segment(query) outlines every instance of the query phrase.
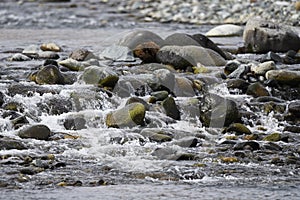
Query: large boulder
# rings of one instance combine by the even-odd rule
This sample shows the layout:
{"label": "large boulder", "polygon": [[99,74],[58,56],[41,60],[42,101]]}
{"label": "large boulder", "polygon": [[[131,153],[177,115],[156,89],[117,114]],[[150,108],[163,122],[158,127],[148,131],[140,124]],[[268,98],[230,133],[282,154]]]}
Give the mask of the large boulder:
{"label": "large boulder", "polygon": [[146,110],[145,106],[141,103],[131,103],[120,109],[112,112],[107,115],[106,118],[106,125],[109,127],[119,128],[124,127],[133,127],[139,125],[144,125],[144,121]]}
{"label": "large boulder", "polygon": [[198,46],[165,46],[159,50],[157,54],[157,61],[162,63],[171,65],[176,69],[181,69],[185,70],[187,67],[192,66],[197,66],[197,64],[200,64],[206,66],[224,66],[226,63],[225,59],[213,50],[205,48]]}
{"label": "large boulder", "polygon": [[251,18],[247,23],[244,31],[243,38],[245,43],[246,51],[251,52],[262,53],[266,53],[270,51],[277,52],[286,52],[292,50],[298,51],[300,48],[300,38],[297,33],[293,31],[290,27],[256,18]]}

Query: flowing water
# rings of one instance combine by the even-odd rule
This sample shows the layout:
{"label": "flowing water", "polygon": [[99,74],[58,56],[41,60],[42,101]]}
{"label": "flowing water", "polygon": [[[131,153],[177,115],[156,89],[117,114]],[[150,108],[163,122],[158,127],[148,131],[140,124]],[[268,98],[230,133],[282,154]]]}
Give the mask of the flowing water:
{"label": "flowing water", "polygon": [[[47,141],[28,139],[21,139],[29,147],[24,150],[0,150],[0,166],[1,170],[0,185],[6,186],[0,188],[0,199],[186,199],[300,199],[300,188],[299,165],[277,165],[268,161],[276,157],[285,157],[286,153],[276,152],[261,152],[262,161],[254,159],[225,163],[220,161],[220,156],[229,157],[235,155],[234,152],[220,146],[224,140],[220,129],[209,129],[202,127],[201,122],[190,113],[184,113],[181,120],[169,123],[164,118],[160,112],[149,111],[146,116],[156,123],[152,126],[171,131],[174,136],[173,142],[159,143],[150,141],[139,134],[141,127],[116,129],[105,127],[105,115],[111,111],[123,106],[127,99],[108,94],[94,86],[84,84],[78,81],[70,85],[47,85],[39,86],[27,80],[28,75],[43,63],[39,60],[33,60],[26,62],[11,62],[6,59],[29,45],[54,41],[63,47],[62,56],[68,56],[68,53],[77,48],[86,48],[98,55],[104,48],[113,44],[134,28],[130,24],[126,27],[111,27],[107,26],[96,29],[77,29],[72,28],[47,29],[34,29],[30,26],[16,29],[2,29],[0,33],[0,62],[1,74],[0,87],[3,92],[10,95],[7,100],[21,104],[23,109],[21,113],[26,116],[30,124],[43,124],[48,126],[55,135],[51,140]],[[154,24],[147,24],[147,29],[157,33],[163,38],[175,32],[196,33],[206,32],[211,26],[195,26],[172,24]],[[51,99],[65,100],[74,94],[79,96],[78,100],[72,99],[69,112],[53,113],[40,104],[47,105]],[[280,122],[271,114],[260,112],[260,124],[270,132],[282,131],[284,122]],[[86,122],[86,128],[79,130],[66,130],[62,122],[71,115],[82,115]],[[249,102],[249,97],[245,95],[231,94],[224,84],[213,84],[210,89],[212,93],[218,93],[241,102]],[[20,140],[10,120],[4,117],[0,119],[1,137],[7,137]],[[24,167],[23,163],[26,157],[31,157],[35,166],[46,169],[36,173],[19,173]],[[213,39],[218,43],[234,48],[240,45],[243,40],[239,37],[223,39]],[[182,147],[175,143],[188,136],[198,138],[198,145],[192,148]],[[299,145],[299,137],[296,133],[292,135],[294,141],[280,144],[285,150]],[[189,98],[181,97],[175,99],[182,107]],[[45,159],[49,154],[55,156],[54,162]],[[253,152],[246,151],[246,155],[252,158],[256,156]],[[186,159],[181,156],[196,155],[194,159]],[[17,88],[16,95],[11,95],[13,88]],[[143,28],[144,24],[137,24],[136,28]],[[64,107],[67,101],[61,101]],[[150,98],[145,94],[144,99]]]}

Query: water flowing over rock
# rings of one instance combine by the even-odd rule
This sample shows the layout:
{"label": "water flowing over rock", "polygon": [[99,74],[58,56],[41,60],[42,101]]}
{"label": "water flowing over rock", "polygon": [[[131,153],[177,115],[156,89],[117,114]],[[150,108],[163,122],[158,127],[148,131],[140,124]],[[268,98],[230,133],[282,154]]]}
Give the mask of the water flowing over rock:
{"label": "water flowing over rock", "polygon": [[247,23],[245,28],[243,37],[245,44],[246,49],[250,52],[265,53],[269,51],[278,52],[286,52],[292,50],[298,51],[300,47],[300,38],[297,33],[293,31],[290,27],[256,18],[251,18]]}

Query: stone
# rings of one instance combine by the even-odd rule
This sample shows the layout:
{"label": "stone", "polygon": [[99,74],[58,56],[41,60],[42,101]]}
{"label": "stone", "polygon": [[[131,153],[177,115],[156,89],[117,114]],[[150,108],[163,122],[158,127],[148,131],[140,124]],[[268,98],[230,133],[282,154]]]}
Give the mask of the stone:
{"label": "stone", "polygon": [[30,138],[40,140],[47,140],[49,137],[51,133],[50,129],[45,125],[40,124],[38,125],[32,125],[28,127],[23,128],[23,129],[18,132],[18,136],[25,139],[26,138]]}
{"label": "stone", "polygon": [[215,94],[211,93],[212,94],[207,94],[201,99],[200,110],[200,119],[204,127],[211,127],[220,128],[228,126],[232,123],[238,121],[240,117],[239,116],[239,112],[237,106],[237,105],[233,100],[227,99]]}
{"label": "stone", "polygon": [[65,119],[63,124],[67,131],[68,130],[79,130],[87,128],[86,125],[86,121],[83,116],[78,116],[74,115],[76,116],[70,116]]}
{"label": "stone", "polygon": [[274,61],[276,63],[282,63],[283,61],[283,60],[278,54],[271,51],[268,52],[268,53],[264,55],[260,58],[260,62]]}
{"label": "stone", "polygon": [[225,24],[223,25],[219,25],[209,30],[205,35],[208,37],[227,37],[238,36],[242,36],[243,34],[243,27],[231,24]]}
{"label": "stone", "polygon": [[268,91],[261,83],[257,82],[253,83],[249,85],[247,90],[246,93],[248,95],[250,95],[254,97],[269,96],[270,96],[270,95]]}
{"label": "stone", "polygon": [[261,63],[256,66],[251,68],[251,71],[255,73],[257,75],[265,75],[265,73],[271,70],[276,70],[276,66],[274,62],[275,61],[269,61]]}
{"label": "stone", "polygon": [[58,52],[62,51],[61,47],[54,43],[45,43],[41,45],[40,48],[41,50],[46,51],[51,51]]}
{"label": "stone", "polygon": [[264,140],[262,141],[277,142],[281,140],[281,136],[280,133],[271,133],[273,134],[268,135],[262,139]]}
{"label": "stone", "polygon": [[232,61],[228,61],[225,66],[224,71],[225,74],[228,75],[235,71],[237,69],[238,69],[241,64],[238,60],[230,60]]}
{"label": "stone", "polygon": [[25,48],[24,49],[22,52],[22,54],[25,54],[26,56],[33,57],[37,57],[38,53],[40,50],[40,49],[38,45],[30,45]]}
{"label": "stone", "polygon": [[175,141],[172,143],[181,147],[195,147],[199,144],[199,140],[195,137],[185,137],[183,138]]}
{"label": "stone", "polygon": [[300,100],[296,100],[298,101],[291,102],[288,106],[288,111],[295,116],[300,117]]}
{"label": "stone", "polygon": [[83,70],[87,67],[91,65],[90,64],[85,62],[80,62],[71,58],[70,58],[57,62],[61,65],[73,71],[78,71]]}
{"label": "stone", "polygon": [[133,49],[133,52],[134,56],[140,58],[143,62],[144,63],[151,63],[156,62],[156,55],[160,48],[156,43],[152,42],[146,42],[138,45]]}
{"label": "stone", "polygon": [[148,128],[144,129],[139,133],[143,136],[149,138],[150,141],[161,143],[171,141],[172,139],[172,135],[168,134],[170,133],[164,132],[163,130],[155,129],[151,129]]}
{"label": "stone", "polygon": [[156,34],[150,31],[142,30],[139,30],[131,32],[122,38],[117,44],[118,45],[122,46],[127,47],[131,50],[135,49],[137,46],[143,43],[149,42],[153,42],[159,46],[161,47],[162,46],[164,42],[162,38]]}
{"label": "stone", "polygon": [[232,89],[239,89],[243,91],[241,92],[246,92],[247,89],[250,84],[246,81],[242,79],[230,79],[226,81],[227,88]]}
{"label": "stone", "polygon": [[40,51],[42,52],[38,52],[38,58],[41,59],[51,59],[55,60],[60,58],[60,57],[56,52],[50,51]]}
{"label": "stone", "polygon": [[0,106],[1,108],[4,103],[5,101],[5,95],[1,90],[0,92]]}
{"label": "stone", "polygon": [[27,61],[31,60],[31,58],[21,53],[18,53],[14,54],[11,58],[10,56],[9,61]]}
{"label": "stone", "polygon": [[227,132],[231,132],[232,131],[236,133],[236,135],[240,135],[244,134],[249,135],[253,133],[244,125],[240,123],[232,123],[226,130]]}
{"label": "stone", "polygon": [[286,52],[292,50],[298,51],[300,44],[300,38],[297,33],[293,31],[290,27],[280,24],[268,21],[263,20],[258,18],[250,18],[247,23],[244,31],[243,38],[245,43],[246,51],[250,52],[261,53],[267,53],[268,51],[279,52]]}
{"label": "stone", "polygon": [[118,110],[116,110],[106,115],[106,123],[107,127],[121,128],[124,127],[133,127],[139,125],[144,125],[144,120],[146,112],[145,106],[143,104],[139,103],[132,103]]}
{"label": "stone", "polygon": [[197,41],[192,38],[192,36],[184,33],[176,33],[172,34],[166,38],[165,37],[164,46],[186,46],[190,45],[195,46],[201,46]]}
{"label": "stone", "polygon": [[85,67],[83,74],[81,78],[84,82],[88,84],[92,84],[97,85],[101,87],[107,87],[114,88],[119,79],[118,75],[113,71],[107,67],[91,66],[86,68]]}
{"label": "stone", "polygon": [[156,91],[159,90],[165,90],[171,92],[175,91],[174,90],[175,80],[176,82],[174,73],[169,70],[165,69],[157,69],[159,70],[155,70],[153,73],[155,76],[155,80],[157,80],[158,81],[154,84],[150,85],[151,88]]}
{"label": "stone", "polygon": [[44,112],[51,115],[61,115],[61,114],[70,112],[72,109],[72,104],[71,100],[63,97],[51,97],[53,98],[48,98],[44,100],[44,101],[37,104],[37,105],[41,112]]}
{"label": "stone", "polygon": [[126,102],[125,106],[126,105],[128,105],[134,103],[140,103],[144,105],[146,109],[147,110],[151,109],[150,108],[149,104],[144,100],[142,98],[136,97],[130,97]]}
{"label": "stone", "polygon": [[79,61],[85,61],[96,58],[96,56],[90,51],[86,49],[80,48],[82,49],[77,49],[71,52],[69,56],[69,58]]}
{"label": "stone", "polygon": [[176,69],[180,69],[185,70],[187,67],[192,66],[197,66],[198,63],[205,66],[224,66],[226,63],[225,59],[213,50],[197,46],[164,46],[158,51],[157,56],[157,61],[162,63],[171,65]]}
{"label": "stone", "polygon": [[166,115],[176,120],[180,120],[180,112],[173,97],[167,97],[162,103],[162,105],[165,111]]}
{"label": "stone", "polygon": [[176,97],[194,97],[196,95],[194,90],[193,87],[193,82],[188,79],[184,77],[175,76],[175,83],[174,87],[173,92]]}
{"label": "stone", "polygon": [[155,100],[156,101],[162,101],[166,99],[169,95],[168,91],[162,90],[164,91],[160,91],[152,92],[151,94],[151,98],[152,96]]}
{"label": "stone", "polygon": [[114,61],[123,62],[131,62],[135,61],[135,59],[132,51],[129,47],[125,46],[117,45],[113,45],[104,49],[104,51],[102,51],[100,55],[99,54],[100,59],[106,59]]}
{"label": "stone", "polygon": [[64,78],[62,74],[58,68],[56,66],[52,65],[46,65],[48,66],[43,66],[42,69],[41,69],[36,73],[35,80],[36,83],[41,85],[46,84],[64,84]]}
{"label": "stone", "polygon": [[3,137],[5,138],[0,138],[0,149],[3,150],[8,150],[13,149],[22,150],[26,149],[26,146],[20,141],[13,139],[7,138]]}
{"label": "stone", "polygon": [[271,70],[267,72],[266,75],[267,80],[271,80],[275,81],[280,84],[285,84],[291,86],[299,86],[300,84],[300,73],[295,71],[283,70]]}
{"label": "stone", "polygon": [[233,147],[234,151],[245,150],[249,150],[253,151],[261,149],[260,148],[260,144],[258,142],[252,141],[245,141],[247,142],[242,142],[238,143]]}

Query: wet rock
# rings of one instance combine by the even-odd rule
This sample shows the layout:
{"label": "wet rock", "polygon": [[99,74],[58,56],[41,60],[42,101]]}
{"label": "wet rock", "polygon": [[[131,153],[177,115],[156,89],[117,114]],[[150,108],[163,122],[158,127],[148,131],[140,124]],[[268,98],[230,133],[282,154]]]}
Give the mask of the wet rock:
{"label": "wet rock", "polygon": [[273,133],[263,138],[264,141],[275,142],[277,142],[281,140],[281,135],[278,133]]}
{"label": "wet rock", "polygon": [[26,54],[24,55],[31,57],[35,57],[33,58],[37,57],[40,50],[39,46],[37,45],[30,45],[25,48],[24,49],[22,52],[22,54]]}
{"label": "wet rock", "polygon": [[279,98],[270,96],[260,96],[262,97],[258,97],[252,100],[255,102],[271,102],[280,103],[284,103],[285,101]]}
{"label": "wet rock", "polygon": [[237,106],[237,105],[233,100],[227,99],[215,94],[206,94],[201,101],[200,110],[200,119],[204,126],[209,127],[220,127],[229,126],[230,124],[239,120],[239,112]]}
{"label": "wet rock", "polygon": [[160,48],[156,43],[152,42],[147,42],[140,44],[136,46],[133,50],[133,52],[134,56],[139,58],[145,63],[149,63],[156,62],[156,55]]}
{"label": "wet rock", "polygon": [[[175,78],[175,77],[174,73],[169,70],[165,69],[157,69],[159,70],[155,70],[153,73],[155,76],[155,80],[151,83],[149,85],[154,91],[161,90],[166,90],[170,92],[174,92]],[[154,81],[157,80],[157,82]]]}
{"label": "wet rock", "polygon": [[269,143],[263,144],[262,149],[264,148],[265,149],[273,151],[281,151],[282,149],[282,147],[277,144],[276,144],[272,142],[267,142]]}
{"label": "wet rock", "polygon": [[86,127],[86,121],[83,116],[78,116],[74,115],[76,116],[70,116],[66,118],[63,124],[66,129],[69,130],[78,130],[85,129]]}
{"label": "wet rock", "polygon": [[[250,70],[250,66],[245,64],[243,64],[241,65],[226,77],[231,79],[235,78],[233,79],[240,78],[245,78],[245,76]],[[226,73],[228,73],[227,71]]]}
{"label": "wet rock", "polygon": [[80,48],[82,49],[77,49],[71,52],[69,56],[69,58],[79,61],[84,61],[94,58],[96,58],[96,56],[90,51],[86,49],[84,49]]}
{"label": "wet rock", "polygon": [[284,84],[292,86],[299,86],[300,84],[300,73],[298,72],[286,70],[271,70],[266,73],[266,77],[268,80],[272,80],[277,82],[280,84]]}
{"label": "wet rock", "polygon": [[31,60],[31,58],[21,53],[18,53],[14,54],[11,58],[10,56],[9,61],[27,61]]}
{"label": "wet rock", "polygon": [[175,96],[180,97],[193,97],[195,96],[195,92],[193,88],[193,82],[188,79],[184,77],[175,77],[175,84],[173,92]]}
{"label": "wet rock", "polygon": [[0,107],[4,104],[5,100],[5,96],[3,92],[1,90],[0,93]]}
{"label": "wet rock", "polygon": [[199,144],[199,140],[197,138],[193,137],[185,137],[187,138],[183,138],[173,142],[173,144],[177,145],[181,147],[195,147]]}
{"label": "wet rock", "polygon": [[157,92],[152,92],[151,95],[151,97],[153,97],[156,103],[157,100],[158,101],[162,101],[167,98],[169,94],[168,91],[155,91]]}
{"label": "wet rock", "polygon": [[63,113],[67,113],[71,111],[72,109],[72,102],[68,99],[61,97],[62,98],[56,97],[51,97],[53,98],[46,99],[42,102],[37,104],[37,105],[40,109],[41,112],[44,112],[48,114],[55,115],[59,115]]}
{"label": "wet rock", "polygon": [[219,54],[212,50],[197,46],[164,46],[159,50],[157,54],[157,58],[158,62],[160,62],[164,64],[168,64],[172,65],[176,69],[180,69],[185,70],[187,67],[192,66],[197,66],[198,63],[205,66],[222,66],[226,64],[226,61]]}
{"label": "wet rock", "polygon": [[263,62],[272,61],[276,63],[282,63],[283,61],[281,57],[277,54],[271,51],[269,51],[269,52],[261,57],[260,62]]}
{"label": "wet rock", "polygon": [[53,59],[55,60],[60,58],[59,54],[56,53],[51,51],[43,51],[38,53],[38,58],[41,59]]}
{"label": "wet rock", "polygon": [[268,91],[261,83],[257,82],[255,83],[250,84],[246,92],[247,95],[252,95],[254,97],[266,96],[270,96],[269,92]]}
{"label": "wet rock", "polygon": [[49,65],[42,67],[42,69],[37,72],[35,77],[35,81],[36,83],[41,85],[46,84],[64,84],[64,78],[60,71],[56,66],[52,65]]}
{"label": "wet rock", "polygon": [[99,56],[102,59],[106,59],[114,61],[123,62],[121,61],[127,62],[131,62],[135,61],[135,59],[133,53],[131,49],[125,46],[117,45],[113,45],[104,49]]}
{"label": "wet rock", "polygon": [[300,133],[300,126],[286,126],[283,131],[286,131],[294,133]]}
{"label": "wet rock", "polygon": [[143,136],[149,138],[150,141],[152,141],[160,143],[167,142],[172,140],[172,135],[169,133],[159,129],[151,129],[148,128],[144,129],[139,133]]}
{"label": "wet rock", "polygon": [[298,101],[291,102],[288,106],[288,110],[291,114],[295,116],[300,117],[300,100],[296,100]]}
{"label": "wet rock", "polygon": [[266,61],[268,62],[261,63],[258,65],[252,68],[251,67],[251,71],[252,71],[257,75],[265,75],[265,73],[271,70],[275,70],[276,68],[276,66],[274,62],[272,61]]}
{"label": "wet rock", "polygon": [[59,61],[59,64],[73,71],[79,71],[84,69],[89,66],[90,66],[90,64],[86,62],[80,62],[71,58],[66,59],[61,61]]}
{"label": "wet rock", "polygon": [[251,85],[246,81],[242,79],[230,79],[226,81],[227,88],[232,89],[239,89],[243,91],[243,93],[246,92],[247,88],[248,90],[248,86]]}
{"label": "wet rock", "polygon": [[250,52],[265,53],[269,51],[278,52],[285,52],[291,50],[299,51],[300,42],[300,38],[297,33],[291,30],[291,28],[280,24],[271,22],[256,18],[251,18],[247,23],[244,32],[243,37],[245,44],[246,49]]}
{"label": "wet rock", "polygon": [[22,150],[27,149],[25,145],[21,142],[17,140],[8,138],[3,137],[5,138],[0,138],[0,149],[3,150],[8,150],[13,149]]}
{"label": "wet rock", "polygon": [[176,120],[180,120],[180,111],[179,111],[177,106],[173,97],[169,97],[165,99],[162,103],[162,105],[165,111],[166,115]]}
{"label": "wet rock", "polygon": [[61,47],[54,43],[45,43],[41,45],[40,48],[41,50],[46,51],[51,51],[58,52],[62,51]]}
{"label": "wet rock", "polygon": [[3,105],[3,109],[13,111],[24,112],[24,105],[20,103],[12,101],[10,102],[8,102]]}
{"label": "wet rock", "polygon": [[109,127],[121,128],[122,127],[133,127],[139,125],[144,125],[144,121],[146,110],[144,105],[140,103],[132,103],[120,109],[107,114],[106,119],[106,125]]}
{"label": "wet rock", "polygon": [[242,142],[238,143],[233,147],[235,151],[244,150],[249,150],[253,151],[261,149],[260,148],[260,144],[254,141],[245,141],[247,142]]}
{"label": "wet rock", "polygon": [[223,24],[225,25],[220,25],[215,27],[208,31],[205,35],[208,37],[227,37],[238,36],[242,36],[243,34],[243,27],[231,24]]}
{"label": "wet rock", "polygon": [[244,134],[249,135],[253,133],[244,125],[240,123],[234,123],[230,125],[226,130],[228,132],[234,132],[237,134],[235,135],[240,135]]}
{"label": "wet rock", "polygon": [[146,109],[147,110],[151,109],[150,108],[149,104],[144,100],[142,98],[136,97],[130,97],[126,102],[125,106],[126,105],[128,105],[134,103],[140,103],[144,105]]}
{"label": "wet rock", "polygon": [[85,83],[89,84],[93,84],[97,85],[101,87],[107,87],[114,88],[119,79],[118,75],[107,67],[90,66],[90,67],[85,68],[84,73],[83,71],[82,79]]}
{"label": "wet rock", "polygon": [[183,33],[176,33],[172,34],[166,38],[165,37],[164,46],[173,46],[171,45],[180,46],[186,46],[190,45],[195,46],[201,46],[196,40],[191,37],[193,36]]}
{"label": "wet rock", "polygon": [[136,30],[138,31],[134,31],[128,34],[118,42],[118,45],[127,47],[132,50],[136,48],[139,45],[148,42],[153,42],[159,46],[163,46],[162,45],[164,42],[162,38],[156,34],[150,31],[140,30]]}
{"label": "wet rock", "polygon": [[47,126],[43,125],[33,125],[24,128],[18,132],[18,136],[22,138],[30,138],[40,140],[47,140],[49,137],[51,133],[50,129]]}
{"label": "wet rock", "polygon": [[238,69],[241,64],[238,60],[230,60],[232,61],[228,61],[225,66],[224,71],[225,74],[228,75],[235,71],[237,69]]}

